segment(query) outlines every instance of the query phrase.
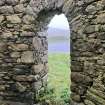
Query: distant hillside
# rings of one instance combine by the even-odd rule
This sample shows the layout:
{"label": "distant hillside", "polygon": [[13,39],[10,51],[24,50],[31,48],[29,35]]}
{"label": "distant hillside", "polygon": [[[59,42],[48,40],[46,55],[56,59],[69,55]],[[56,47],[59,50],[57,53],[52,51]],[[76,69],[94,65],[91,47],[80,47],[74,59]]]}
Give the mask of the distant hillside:
{"label": "distant hillside", "polygon": [[56,28],[51,27],[49,28],[48,29],[48,38],[53,37],[58,37],[69,38],[70,37],[70,33],[69,30],[67,30]]}

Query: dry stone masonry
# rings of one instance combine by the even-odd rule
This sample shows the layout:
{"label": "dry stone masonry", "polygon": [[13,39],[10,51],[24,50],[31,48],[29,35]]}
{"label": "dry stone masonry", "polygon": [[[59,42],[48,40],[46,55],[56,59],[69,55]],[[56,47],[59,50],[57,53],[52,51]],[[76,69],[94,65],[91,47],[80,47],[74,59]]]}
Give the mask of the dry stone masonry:
{"label": "dry stone masonry", "polygon": [[72,42],[71,47],[72,52],[71,57],[71,70],[72,72],[71,77],[72,81],[71,88],[72,92],[71,96],[73,101],[76,101],[72,104],[75,105],[105,105],[105,59],[104,61],[105,55],[105,31],[105,0],[73,0],[74,4],[74,8],[73,9],[70,13],[70,17],[71,33],[71,38]]}
{"label": "dry stone masonry", "polygon": [[[31,7],[31,6],[37,5],[38,2],[31,0],[33,1],[27,0],[0,0],[0,99],[5,103],[9,101],[13,102],[9,105],[21,104],[16,102],[26,103],[30,105],[36,102],[36,97],[37,99],[38,92],[46,86],[47,76],[47,64],[48,66],[47,57],[47,49],[46,36],[40,36],[37,34],[37,30],[41,27],[37,27],[38,23],[36,20],[37,13],[35,17],[34,14],[36,13],[30,11],[33,11]],[[30,13],[34,13],[33,15],[28,14]],[[37,8],[36,6],[34,7]]]}
{"label": "dry stone masonry", "polygon": [[0,0],[0,101],[0,105],[32,105],[36,103],[38,94],[40,90],[44,90],[47,84],[48,60],[47,56],[48,52],[47,34],[45,32],[47,25],[53,16],[57,13],[64,13],[67,17],[70,25],[71,31],[71,82],[72,80],[71,87],[71,105],[105,105],[105,0],[46,0]]}

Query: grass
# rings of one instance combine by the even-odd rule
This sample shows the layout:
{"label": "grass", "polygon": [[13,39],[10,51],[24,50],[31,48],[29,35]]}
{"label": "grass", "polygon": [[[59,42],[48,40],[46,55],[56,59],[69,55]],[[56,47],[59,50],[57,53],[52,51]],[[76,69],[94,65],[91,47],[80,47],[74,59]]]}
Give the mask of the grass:
{"label": "grass", "polygon": [[48,85],[47,89],[46,94],[42,95],[44,96],[43,99],[48,100],[51,102],[49,105],[69,105],[67,104],[69,100],[70,102],[70,56],[69,54],[57,53],[53,53],[49,54],[48,58],[49,66],[48,81]]}
{"label": "grass", "polygon": [[49,54],[48,63],[49,61],[49,71],[48,78],[49,76],[48,81],[48,86],[56,88],[55,89],[55,93],[58,98],[60,98],[62,91],[63,90],[67,89],[70,90],[70,55],[68,54],[64,54],[62,53],[58,54],[52,53],[54,54]]}

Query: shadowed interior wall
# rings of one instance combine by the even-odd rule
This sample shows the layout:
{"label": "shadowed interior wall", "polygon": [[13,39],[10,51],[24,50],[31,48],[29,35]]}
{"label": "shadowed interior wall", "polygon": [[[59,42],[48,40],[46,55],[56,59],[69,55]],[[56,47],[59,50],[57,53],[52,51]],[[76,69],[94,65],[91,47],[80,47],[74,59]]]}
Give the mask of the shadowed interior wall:
{"label": "shadowed interior wall", "polygon": [[71,105],[104,105],[105,101],[105,64],[104,60],[105,56],[105,15],[105,0],[64,0],[66,1],[60,0],[0,0],[0,100],[9,103],[12,105],[24,105],[21,103],[25,103],[30,104],[36,103],[37,96],[40,90],[45,88],[46,86],[48,68],[47,49],[48,51],[47,40],[47,34],[45,33],[46,27],[49,22],[54,15],[52,14],[61,13],[65,13],[68,19],[70,25],[71,33],[71,80],[72,80],[71,87],[72,94],[71,95]]}

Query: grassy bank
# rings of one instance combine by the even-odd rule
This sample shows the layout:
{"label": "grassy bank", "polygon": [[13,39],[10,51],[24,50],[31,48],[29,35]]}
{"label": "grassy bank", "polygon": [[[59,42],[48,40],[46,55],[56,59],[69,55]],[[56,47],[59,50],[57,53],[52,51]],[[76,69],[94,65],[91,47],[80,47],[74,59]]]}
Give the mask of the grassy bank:
{"label": "grassy bank", "polygon": [[48,80],[48,85],[55,88],[55,93],[58,98],[60,98],[62,91],[66,89],[69,89],[70,85],[70,65],[69,60],[70,62],[70,58],[69,54],[64,54],[60,53],[62,54],[49,54],[49,60],[48,58],[49,64],[49,74],[48,78],[49,82]]}
{"label": "grassy bank", "polygon": [[49,54],[48,60],[49,68],[48,79],[48,83],[47,94],[45,95],[45,99],[47,99],[51,101],[52,101],[53,104],[50,105],[68,105],[67,102],[70,98],[70,56],[69,54],[57,53],[55,54],[54,52],[53,54]]}

